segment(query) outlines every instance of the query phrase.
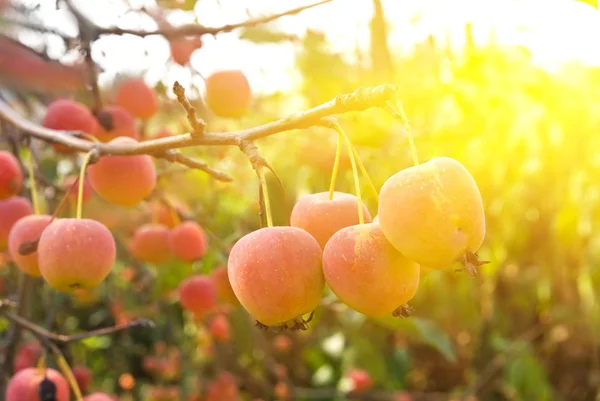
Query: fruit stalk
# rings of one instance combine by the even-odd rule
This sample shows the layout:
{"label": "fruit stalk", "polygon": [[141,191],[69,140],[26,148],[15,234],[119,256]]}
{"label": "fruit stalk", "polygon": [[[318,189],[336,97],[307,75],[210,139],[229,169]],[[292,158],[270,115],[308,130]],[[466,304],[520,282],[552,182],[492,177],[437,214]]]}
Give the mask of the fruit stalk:
{"label": "fruit stalk", "polygon": [[37,192],[35,176],[34,168],[33,151],[29,148],[27,163],[28,170],[31,188],[31,195],[34,212],[36,214],[40,214],[39,201],[37,196]]}
{"label": "fruit stalk", "polygon": [[402,105],[401,104],[395,105],[390,101],[386,101],[385,106],[386,110],[396,118],[400,120],[404,125],[407,132],[407,136],[410,148],[411,156],[413,160],[413,164],[416,166],[420,164],[418,157],[418,153],[416,147],[412,133],[411,125]]}
{"label": "fruit stalk", "polygon": [[92,156],[95,152],[94,150],[90,150],[84,157],[80,171],[79,180],[78,194],[77,203],[77,210],[76,215],[77,219],[81,219],[82,215],[83,201],[83,196],[84,184],[86,168],[90,161]]}
{"label": "fruit stalk", "polygon": [[338,133],[337,142],[336,153],[332,173],[329,191],[329,200],[333,200],[335,188],[335,185],[338,173],[341,156],[342,142],[342,135]]}
{"label": "fruit stalk", "polygon": [[259,178],[260,186],[262,191],[264,204],[267,223],[267,227],[273,227],[273,223],[271,210],[267,184],[265,176],[263,167],[258,167],[256,171]]}
{"label": "fruit stalk", "polygon": [[349,138],[345,133],[339,123],[336,121],[330,125],[340,136],[344,138],[346,145],[351,164],[354,183],[357,200],[358,210],[359,224],[364,224],[365,222],[363,207],[358,170],[353,147]]}

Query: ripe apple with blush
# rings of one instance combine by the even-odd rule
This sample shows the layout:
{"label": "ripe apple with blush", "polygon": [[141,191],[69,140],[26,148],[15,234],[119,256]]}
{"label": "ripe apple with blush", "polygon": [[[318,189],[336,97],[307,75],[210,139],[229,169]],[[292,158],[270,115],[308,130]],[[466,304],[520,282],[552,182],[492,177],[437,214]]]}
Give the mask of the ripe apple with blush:
{"label": "ripe apple with blush", "polygon": [[217,304],[217,293],[213,282],[208,276],[197,275],[184,279],[179,287],[179,296],[182,307],[189,310],[197,316],[201,317],[214,309]]}
{"label": "ripe apple with blush", "polygon": [[13,154],[7,151],[0,151],[0,201],[16,195],[21,191],[24,179],[23,172],[17,159]]}
{"label": "ripe apple with blush", "polygon": [[[92,135],[96,132],[97,127],[97,123],[95,118],[87,106],[71,99],[57,99],[48,105],[42,124],[44,127],[56,130],[71,131],[80,131],[87,134]],[[73,150],[66,146],[59,144],[51,144],[55,151],[67,154],[73,153]]]}
{"label": "ripe apple with blush", "polygon": [[222,265],[216,267],[211,273],[211,277],[215,285],[217,291],[218,297],[221,302],[227,303],[233,305],[239,305],[239,301],[236,296],[231,286],[226,265]]}
{"label": "ripe apple with blush", "polygon": [[18,196],[14,196],[4,200],[0,200],[0,251],[8,250],[8,240],[10,232],[14,224],[20,219],[26,216],[33,214],[33,207],[30,201],[26,198]]}
{"label": "ripe apple with blush", "polygon": [[[328,241],[336,232],[345,227],[359,224],[358,207],[358,200],[356,196],[351,194],[336,191],[333,195],[333,199],[329,201],[329,192],[323,192],[311,194],[301,197],[296,203],[292,211],[290,219],[290,225],[304,229],[312,235],[323,249]],[[363,204],[364,219],[365,223],[371,222],[371,217],[367,208]]]}
{"label": "ripe apple with blush", "polygon": [[332,236],[325,247],[323,254],[323,271],[327,284],[335,295],[343,302],[351,308],[367,316],[374,317],[381,317],[392,314],[399,316],[407,314],[404,305],[416,295],[419,283],[420,269],[418,264],[408,259],[403,255],[387,240],[378,224],[373,223],[345,227]]}
{"label": "ripe apple with blush", "polygon": [[114,104],[123,108],[129,112],[133,117],[141,119],[147,119],[153,116],[158,110],[158,99],[155,90],[146,83],[143,78],[135,77],[130,77],[123,80],[117,84],[116,90],[114,96]]}
{"label": "ripe apple with blush", "polygon": [[38,254],[36,248],[42,232],[50,225],[53,218],[49,215],[36,215],[32,214],[19,219],[12,227],[9,234],[8,243],[9,252],[13,261],[22,271],[31,276],[36,277],[42,276],[39,269]]}
{"label": "ripe apple with blush", "polygon": [[39,393],[40,383],[45,379],[52,381],[56,388],[56,396],[55,401],[70,401],[69,385],[61,373],[54,369],[49,368],[45,369],[39,369],[35,367],[31,367],[19,371],[13,376],[9,380],[6,388],[5,401],[47,401],[41,399]]}
{"label": "ripe apple with blush", "polygon": [[59,291],[69,293],[81,288],[88,289],[94,288],[101,284],[111,271],[116,259],[116,244],[111,232],[102,224],[94,220],[82,218],[81,219],[65,218],[56,220],[43,231],[38,244],[38,253],[39,269],[46,282],[53,288]]}
{"label": "ripe apple with blush", "polygon": [[82,394],[86,394],[89,387],[92,382],[92,372],[87,366],[81,365],[76,365],[72,367],[72,372],[79,387]]}
{"label": "ripe apple with blush", "polygon": [[135,258],[141,261],[158,265],[167,262],[171,257],[171,249],[169,245],[169,240],[171,233],[169,228],[160,224],[144,224],[138,228],[135,232],[130,245],[130,251]]}
{"label": "ripe apple with blush", "polygon": [[199,224],[193,221],[185,221],[173,228],[169,240],[169,245],[173,254],[179,259],[183,261],[193,262],[203,258],[207,250],[207,237],[205,232]]}
{"label": "ripe apple with blush", "polygon": [[118,137],[129,137],[139,141],[139,135],[134,117],[125,109],[119,106],[113,105],[108,105],[98,112],[96,117],[98,122],[94,136],[101,142],[109,142]]}
{"label": "ripe apple with blush", "polygon": [[237,241],[231,250],[228,262],[228,274],[233,291],[243,307],[261,324],[267,326],[277,326],[294,330],[305,327],[303,315],[313,312],[320,302],[325,283],[322,270],[322,250],[313,236],[301,228],[285,226],[264,227],[246,235]]}
{"label": "ripe apple with blush", "polygon": [[[103,156],[94,164],[89,166],[87,170],[90,183],[97,194],[106,200],[117,205],[131,207],[138,204],[152,192],[156,185],[156,169],[152,158],[147,155],[127,155],[123,156]],[[135,139],[124,137],[119,137],[108,142],[113,145],[138,143]]]}

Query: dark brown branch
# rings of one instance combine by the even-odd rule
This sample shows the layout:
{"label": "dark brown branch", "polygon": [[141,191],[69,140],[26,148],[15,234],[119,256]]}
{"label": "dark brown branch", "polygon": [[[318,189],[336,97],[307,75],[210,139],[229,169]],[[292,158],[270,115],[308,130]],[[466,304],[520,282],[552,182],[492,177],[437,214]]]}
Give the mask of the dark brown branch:
{"label": "dark brown branch", "polygon": [[46,339],[56,344],[65,344],[82,340],[86,338],[110,335],[120,331],[127,330],[134,327],[144,327],[151,328],[155,327],[155,323],[147,319],[142,319],[134,320],[125,324],[118,325],[96,330],[70,335],[57,334],[47,330],[41,326],[37,325],[17,314],[6,310],[9,307],[15,307],[17,303],[7,300],[2,300],[0,303],[0,313],[18,326],[29,331],[37,337]]}
{"label": "dark brown branch", "polygon": [[5,24],[17,26],[22,28],[40,33],[45,33],[55,35],[59,37],[68,43],[76,39],[64,33],[52,28],[46,27],[42,25],[25,20],[21,19],[11,18],[4,16],[0,18],[0,24]]}
{"label": "dark brown branch", "polygon": [[93,98],[94,103],[92,110],[96,115],[102,108],[102,102],[100,90],[98,84],[98,77],[96,65],[92,58],[91,49],[91,45],[97,36],[97,27],[75,6],[71,0],[65,0],[68,7],[71,12],[75,17],[78,25],[79,34],[79,38],[81,42],[81,49],[84,53],[84,57],[87,67],[87,79]]}
{"label": "dark brown branch", "polygon": [[123,35],[127,34],[142,37],[154,35],[161,35],[167,38],[174,38],[191,35],[202,35],[207,34],[214,35],[221,33],[230,32],[239,28],[268,23],[285,16],[297,14],[305,10],[313,8],[330,2],[334,0],[322,0],[315,3],[293,9],[272,15],[248,20],[244,22],[235,24],[230,24],[218,27],[209,27],[198,24],[191,24],[183,25],[179,27],[171,29],[163,29],[152,31],[143,31],[113,27],[105,28],[97,28],[99,35]]}

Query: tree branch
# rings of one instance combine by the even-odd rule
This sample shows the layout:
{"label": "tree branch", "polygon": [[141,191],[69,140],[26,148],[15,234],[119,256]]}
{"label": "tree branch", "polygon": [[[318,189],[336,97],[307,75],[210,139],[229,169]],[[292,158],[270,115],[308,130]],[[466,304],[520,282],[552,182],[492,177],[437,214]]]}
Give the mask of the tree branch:
{"label": "tree branch", "polygon": [[189,133],[135,143],[115,144],[97,143],[77,138],[78,132],[59,131],[46,128],[28,120],[15,111],[4,101],[0,99],[0,118],[18,129],[21,133],[35,137],[46,142],[62,144],[76,151],[85,152],[97,148],[100,155],[116,155],[153,154],[172,149],[202,145],[203,146],[228,145],[237,146],[244,141],[251,141],[273,135],[277,133],[319,125],[322,118],[331,115],[357,111],[363,111],[372,107],[383,107],[386,101],[394,100],[398,92],[394,85],[387,84],[374,87],[360,88],[352,93],[339,95],[330,101],[305,111],[294,114],[282,119],[252,128],[233,132],[206,133],[200,137],[194,137]]}
{"label": "tree branch", "polygon": [[7,308],[12,307],[16,307],[18,303],[8,300],[0,300],[0,313],[19,327],[28,330],[37,337],[46,339],[55,344],[66,344],[72,342],[79,341],[86,338],[108,335],[135,327],[143,327],[152,328],[156,326],[151,320],[145,319],[139,319],[131,321],[125,324],[117,325],[106,328],[70,335],[57,334],[47,330],[44,328],[15,313],[8,311]]}
{"label": "tree branch", "polygon": [[153,156],[184,165],[190,168],[197,169],[205,172],[213,177],[218,180],[228,182],[234,181],[232,177],[225,173],[214,169],[208,166],[208,164],[202,161],[188,157],[176,150],[171,149],[165,151],[153,154]]}
{"label": "tree branch", "polygon": [[198,24],[188,24],[172,29],[163,29],[151,31],[142,31],[115,27],[103,28],[97,27],[97,31],[99,35],[123,35],[127,34],[142,37],[154,35],[161,35],[169,39],[191,35],[202,35],[207,34],[214,35],[221,33],[230,32],[238,28],[251,26],[268,23],[285,16],[297,14],[305,10],[313,8],[330,2],[334,0],[322,0],[315,3],[293,9],[272,15],[248,20],[244,22],[235,24],[229,24],[218,27],[209,27]]}

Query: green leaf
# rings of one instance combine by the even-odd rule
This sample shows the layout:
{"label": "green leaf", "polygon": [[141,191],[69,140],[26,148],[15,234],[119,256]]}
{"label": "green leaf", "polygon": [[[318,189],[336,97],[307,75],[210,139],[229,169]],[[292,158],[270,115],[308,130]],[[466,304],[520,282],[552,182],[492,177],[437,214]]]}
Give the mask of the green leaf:
{"label": "green leaf", "polygon": [[433,347],[437,350],[448,360],[452,362],[456,362],[456,354],[449,336],[444,332],[433,322],[429,320],[420,318],[412,317],[405,319],[400,319],[391,316],[383,318],[377,319],[377,323],[389,328],[403,331],[410,335],[415,339],[423,342]]}
{"label": "green leaf", "polygon": [[91,349],[96,349],[94,350],[103,349],[107,349],[111,347],[112,341],[110,336],[101,336],[99,337],[92,337],[86,338],[81,341],[82,344]]}
{"label": "green leaf", "polygon": [[244,28],[240,34],[240,39],[246,40],[250,41],[254,43],[278,43],[284,41],[292,40],[294,38],[293,35],[287,34],[282,32],[278,32],[264,26],[250,26]]}

